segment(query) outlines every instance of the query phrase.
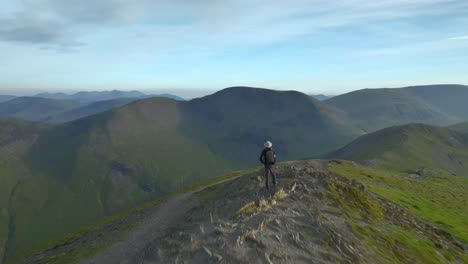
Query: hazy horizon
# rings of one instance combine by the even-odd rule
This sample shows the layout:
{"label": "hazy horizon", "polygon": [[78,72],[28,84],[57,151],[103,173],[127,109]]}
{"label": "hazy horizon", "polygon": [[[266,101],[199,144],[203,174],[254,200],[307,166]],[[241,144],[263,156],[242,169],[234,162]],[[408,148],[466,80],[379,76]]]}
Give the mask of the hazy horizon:
{"label": "hazy horizon", "polygon": [[468,58],[468,2],[460,0],[390,0],[375,2],[360,0],[303,1],[271,2],[262,0],[246,1],[209,1],[197,2],[178,0],[169,2],[144,0],[129,1],[113,0],[81,1],[32,0],[24,1],[6,0],[0,12],[0,92],[14,91],[18,94],[45,91],[115,90],[168,91],[184,91],[179,95],[189,97],[200,96],[226,87],[244,85],[282,90],[296,90],[309,94],[323,94],[336,95],[363,88],[398,87],[429,84],[452,83],[468,84],[466,65]]}
{"label": "hazy horizon", "polygon": [[[36,95],[40,93],[58,93],[73,94],[79,92],[101,92],[118,90],[119,91],[136,91],[141,92],[147,94],[170,94],[182,97],[186,99],[190,99],[205,96],[230,87],[236,87],[234,86],[224,87],[219,89],[215,89],[211,90],[207,89],[156,89],[141,90],[128,88],[129,89],[105,89],[101,90],[95,89],[81,89],[83,90],[75,89],[41,89],[33,90],[35,89],[27,90],[29,89],[13,90],[15,89],[7,90],[2,90],[0,87],[0,95],[25,96],[31,96]],[[409,86],[439,85],[451,85],[449,84],[426,84],[422,85],[410,85],[399,87],[364,87],[359,89],[344,91],[346,92],[333,94],[331,93],[312,92],[308,92],[292,89],[272,89],[274,90],[284,91],[293,90],[305,93],[305,94],[314,95],[336,96],[346,93],[363,89],[372,89],[395,88],[395,89],[402,88]],[[272,88],[266,87],[257,87],[245,85],[241,85],[244,86],[257,88],[270,89]],[[457,85],[467,85],[465,84],[454,84]]]}

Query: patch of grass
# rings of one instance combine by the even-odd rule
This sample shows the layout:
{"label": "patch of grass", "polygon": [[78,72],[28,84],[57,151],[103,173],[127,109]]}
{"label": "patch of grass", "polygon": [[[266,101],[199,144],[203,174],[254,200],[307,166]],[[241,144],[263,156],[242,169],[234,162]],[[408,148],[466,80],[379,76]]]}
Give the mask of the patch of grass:
{"label": "patch of grass", "polygon": [[375,253],[378,258],[380,263],[430,263],[439,264],[451,262],[457,259],[459,263],[468,261],[468,256],[458,249],[441,247],[436,245],[435,242],[407,227],[394,225],[387,223],[371,227],[367,225],[360,224],[358,221],[351,220],[347,223],[352,229]]}
{"label": "patch of grass", "polygon": [[345,178],[343,179],[338,179],[334,176],[327,178],[329,188],[333,196],[339,203],[339,205],[343,206],[349,212],[353,212],[357,216],[359,216],[359,218],[371,220],[378,220],[383,219],[384,215],[383,209],[377,201],[367,193],[361,190],[358,185],[355,181],[350,181]]}
{"label": "patch of grass", "polygon": [[417,215],[420,216],[452,234],[465,243],[468,242],[468,192],[466,191],[468,187],[468,179],[463,177],[452,176],[439,170],[433,171],[434,176],[426,179],[410,178],[407,174],[394,171],[379,169],[373,169],[357,165],[350,162],[343,162],[340,164],[334,164],[330,166],[330,170],[362,183],[371,191],[395,203]]}

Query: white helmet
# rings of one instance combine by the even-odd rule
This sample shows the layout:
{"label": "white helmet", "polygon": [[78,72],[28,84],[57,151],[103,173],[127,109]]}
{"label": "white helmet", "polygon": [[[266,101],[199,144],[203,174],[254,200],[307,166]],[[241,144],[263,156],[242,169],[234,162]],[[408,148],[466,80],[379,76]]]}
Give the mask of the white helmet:
{"label": "white helmet", "polygon": [[264,143],[264,147],[269,148],[270,148],[274,145],[269,141],[268,141]]}

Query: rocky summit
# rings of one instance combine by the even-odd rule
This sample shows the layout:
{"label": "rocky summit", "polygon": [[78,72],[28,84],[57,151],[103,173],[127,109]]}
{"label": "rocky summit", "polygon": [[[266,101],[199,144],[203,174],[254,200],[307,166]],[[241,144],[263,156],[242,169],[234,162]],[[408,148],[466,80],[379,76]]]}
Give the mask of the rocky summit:
{"label": "rocky summit", "polygon": [[46,263],[54,260],[58,262],[70,260],[79,257],[82,263],[465,263],[468,259],[467,246],[449,233],[398,205],[370,191],[361,183],[332,169],[342,165],[355,166],[352,162],[334,160],[330,161],[298,161],[282,163],[275,167],[279,180],[277,188],[269,192],[264,189],[264,181],[261,169],[253,169],[225,179],[218,183],[170,197],[127,214],[110,222],[71,238],[31,258],[23,263]]}

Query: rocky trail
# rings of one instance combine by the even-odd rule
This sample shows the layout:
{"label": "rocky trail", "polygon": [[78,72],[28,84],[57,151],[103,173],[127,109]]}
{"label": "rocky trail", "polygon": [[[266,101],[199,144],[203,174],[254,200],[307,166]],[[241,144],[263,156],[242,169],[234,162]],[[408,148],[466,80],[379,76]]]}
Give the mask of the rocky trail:
{"label": "rocky trail", "polygon": [[263,190],[264,180],[260,170],[228,181],[192,192],[179,195],[106,226],[98,228],[69,243],[37,255],[25,263],[45,263],[64,253],[80,247],[92,245],[99,249],[97,254],[84,259],[79,263],[269,263],[392,263],[394,259],[382,257],[377,248],[370,247],[356,229],[367,228],[378,231],[373,239],[395,251],[395,258],[404,262],[419,263],[410,259],[405,260],[405,255],[397,252],[405,252],[405,246],[397,243],[387,243],[384,234],[394,226],[404,226],[413,230],[422,238],[436,241],[440,248],[453,253],[452,263],[464,263],[456,256],[466,254],[465,246],[457,241],[449,234],[432,226],[415,216],[367,191],[362,185],[327,170],[329,161],[301,161],[284,163],[275,167],[279,180],[279,185],[272,193]]}

